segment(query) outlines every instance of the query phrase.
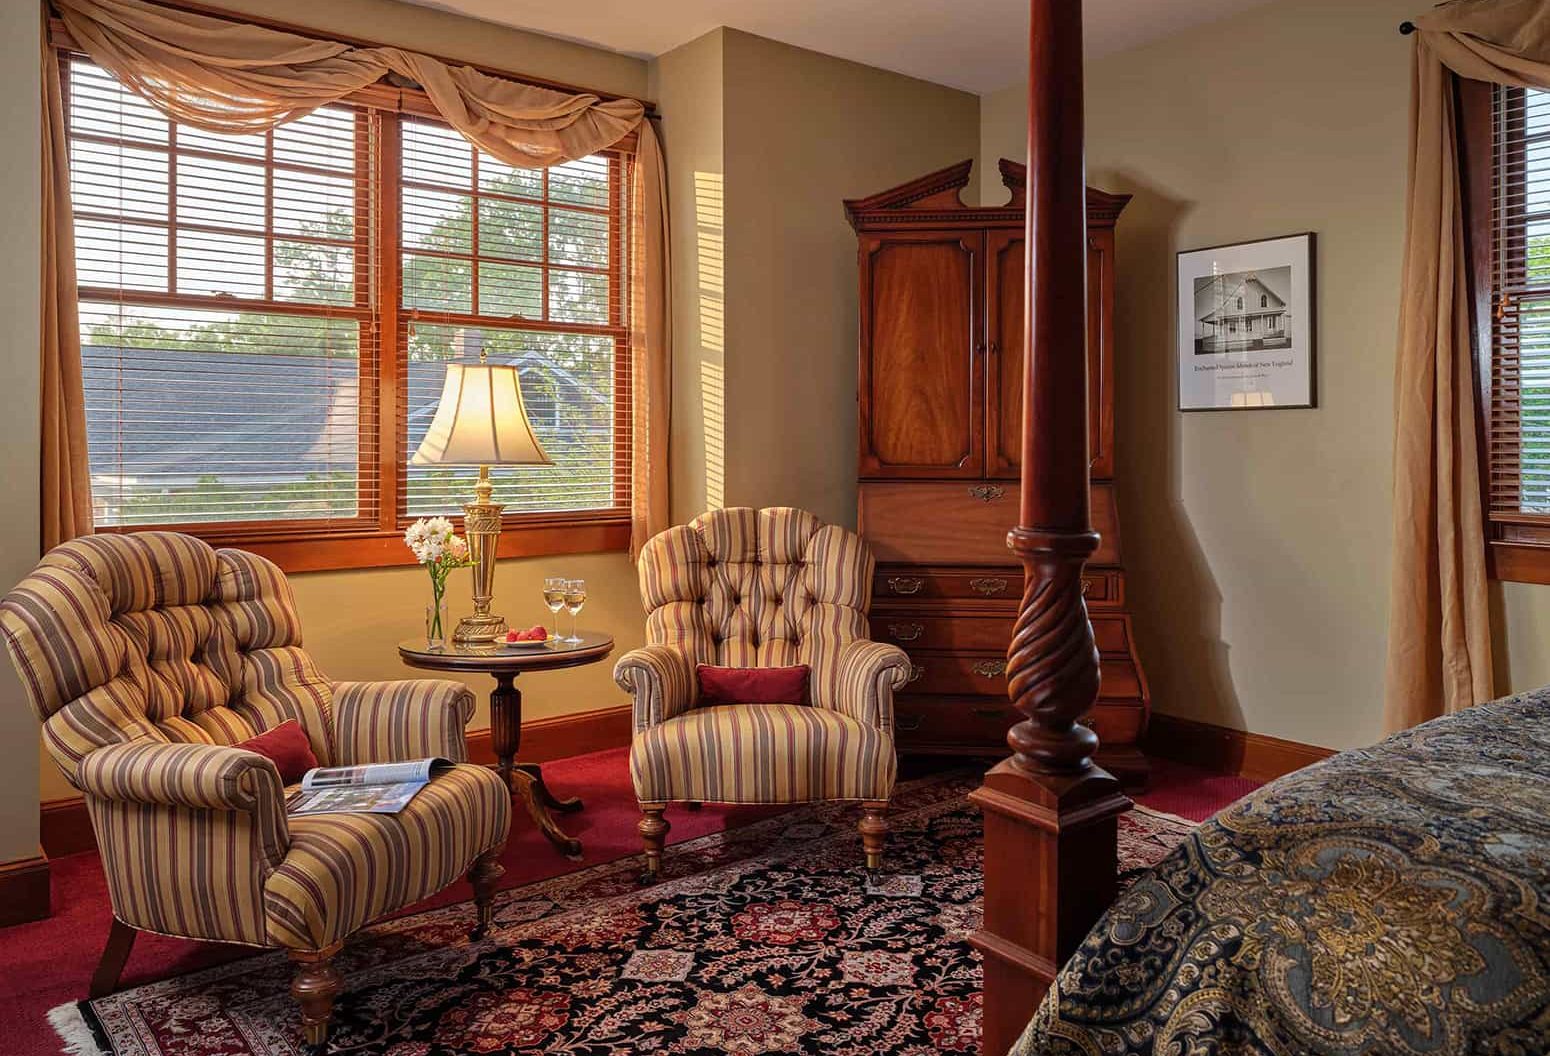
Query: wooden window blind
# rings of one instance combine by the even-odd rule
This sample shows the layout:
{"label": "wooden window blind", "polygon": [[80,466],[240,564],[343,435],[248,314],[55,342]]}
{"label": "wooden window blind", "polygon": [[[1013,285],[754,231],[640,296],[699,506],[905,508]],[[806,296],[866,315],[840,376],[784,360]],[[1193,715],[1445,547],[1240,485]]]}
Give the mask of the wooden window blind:
{"label": "wooden window blind", "polygon": [[222,137],[170,122],[98,67],[78,59],[65,65],[83,368],[95,521],[100,527],[285,521],[354,525],[372,513],[376,477],[365,466],[375,429],[373,388],[361,382],[376,360],[368,271],[369,127],[365,111],[331,106],[267,134]]}
{"label": "wooden window blind", "polygon": [[1490,367],[1491,399],[1489,423],[1489,504],[1493,515],[1550,515],[1550,92],[1497,87],[1493,92],[1493,135],[1491,265],[1492,354]]}
{"label": "wooden window blind", "polygon": [[[449,126],[407,116],[400,122],[401,317],[408,356],[403,385],[406,427],[402,432],[406,457],[418,446],[432,418],[446,362],[477,362],[480,355],[518,368],[530,421],[554,464],[495,473],[495,500],[523,513],[582,510],[628,512],[631,428],[619,411],[628,405],[629,390],[623,231],[626,158],[603,154],[542,170],[514,168],[476,150]],[[408,514],[454,513],[470,492],[478,470],[410,466],[405,482]]]}
{"label": "wooden window blind", "polygon": [[94,514],[100,531],[169,527],[264,552],[291,569],[396,563],[407,558],[397,539],[408,519],[429,514],[460,515],[477,470],[407,465],[434,413],[446,363],[488,358],[518,366],[529,414],[554,466],[495,468],[496,500],[505,503],[511,553],[621,548],[627,543],[631,454],[627,245],[630,146],[547,170],[515,169],[473,149],[457,132],[405,105],[406,90],[367,92],[261,135],[216,136],[170,122],[83,56],[61,54],[69,142]]}

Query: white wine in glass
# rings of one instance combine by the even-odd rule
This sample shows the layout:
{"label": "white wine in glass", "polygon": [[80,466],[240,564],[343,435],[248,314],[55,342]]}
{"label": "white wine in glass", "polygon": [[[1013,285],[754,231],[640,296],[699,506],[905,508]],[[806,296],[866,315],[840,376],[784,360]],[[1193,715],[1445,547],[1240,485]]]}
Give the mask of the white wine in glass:
{"label": "white wine in glass", "polygon": [[552,634],[553,639],[559,640],[560,636],[557,618],[560,611],[565,605],[565,592],[566,580],[561,577],[548,577],[544,580],[543,589],[543,600],[556,621]]}
{"label": "white wine in glass", "polygon": [[577,617],[583,608],[587,597],[586,585],[584,580],[567,580],[564,592],[564,601],[566,609],[572,616],[572,629],[570,637],[564,641],[573,644],[581,641],[577,631]]}

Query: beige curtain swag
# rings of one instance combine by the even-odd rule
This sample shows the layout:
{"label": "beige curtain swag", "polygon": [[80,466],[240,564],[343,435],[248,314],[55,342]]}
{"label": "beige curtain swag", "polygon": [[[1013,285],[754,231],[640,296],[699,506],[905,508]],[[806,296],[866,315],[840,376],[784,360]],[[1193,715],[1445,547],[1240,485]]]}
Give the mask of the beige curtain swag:
{"label": "beige curtain swag", "polygon": [[1481,499],[1473,377],[1462,190],[1454,77],[1463,77],[1524,87],[1550,87],[1550,5],[1541,0],[1454,0],[1415,18],[1407,222],[1396,368],[1393,538],[1386,690],[1386,722],[1394,730],[1492,698],[1491,626],[1486,589],[1486,543]]}
{"label": "beige curtain swag", "polygon": [[[213,132],[242,133],[267,130],[359,90],[392,72],[420,84],[440,116],[480,149],[511,165],[533,168],[552,166],[606,149],[633,132],[638,133],[634,215],[631,236],[633,357],[635,372],[635,462],[631,553],[666,524],[667,435],[670,316],[666,278],[669,270],[665,175],[657,136],[640,102],[628,99],[604,101],[590,94],[573,95],[503,79],[399,48],[350,46],[134,0],[53,0],[59,14],[75,41],[98,63],[172,119]],[[78,385],[72,410],[85,420]],[[56,153],[64,129],[55,126]],[[68,248],[55,245],[56,256],[64,256]]]}

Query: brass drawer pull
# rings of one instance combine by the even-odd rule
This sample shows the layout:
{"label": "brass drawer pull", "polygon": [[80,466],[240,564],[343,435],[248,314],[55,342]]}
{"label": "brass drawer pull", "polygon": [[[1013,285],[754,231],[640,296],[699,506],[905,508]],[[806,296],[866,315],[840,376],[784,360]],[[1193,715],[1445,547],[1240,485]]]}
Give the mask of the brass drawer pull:
{"label": "brass drawer pull", "polygon": [[895,726],[899,731],[908,732],[918,730],[922,724],[922,717],[917,715],[898,715],[895,719]]}
{"label": "brass drawer pull", "polygon": [[1008,580],[1003,578],[989,577],[982,577],[969,580],[969,587],[980,595],[989,596],[1004,594],[1008,586]]}
{"label": "brass drawer pull", "polygon": [[920,680],[925,675],[925,669],[924,665],[916,664],[912,664],[906,684],[911,684]]}
{"label": "brass drawer pull", "polygon": [[889,624],[886,629],[890,637],[899,642],[911,642],[920,638],[924,631],[923,625],[916,623],[906,623],[902,624]]}
{"label": "brass drawer pull", "polygon": [[925,585],[925,580],[918,577],[891,577],[886,580],[886,584],[892,593],[902,595],[912,595],[918,593]]}
{"label": "brass drawer pull", "polygon": [[984,677],[1000,677],[1006,674],[1006,662],[1001,660],[984,660],[973,665],[972,670],[975,674]]}
{"label": "brass drawer pull", "polygon": [[971,497],[987,504],[1001,498],[1004,494],[1004,489],[994,485],[978,485],[968,487],[968,493]]}

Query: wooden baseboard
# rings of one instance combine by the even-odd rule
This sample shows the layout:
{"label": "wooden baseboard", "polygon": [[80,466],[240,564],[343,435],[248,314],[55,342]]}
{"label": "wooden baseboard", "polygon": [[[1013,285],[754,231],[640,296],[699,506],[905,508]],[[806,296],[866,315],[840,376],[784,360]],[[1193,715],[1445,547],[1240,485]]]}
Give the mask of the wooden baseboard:
{"label": "wooden baseboard", "polygon": [[1150,717],[1144,747],[1148,754],[1208,770],[1238,775],[1258,781],[1269,781],[1336,754],[1334,750],[1154,712]]}
{"label": "wooden baseboard", "polygon": [[[542,763],[576,755],[629,745],[631,733],[632,712],[629,704],[590,711],[523,722],[521,731],[520,762]],[[40,807],[41,845],[48,858],[96,849],[95,838],[83,800],[79,796],[45,802]],[[488,728],[467,732],[469,756],[472,761],[487,765],[495,763]]]}
{"label": "wooden baseboard", "polygon": [[[607,749],[628,746],[632,730],[632,709],[630,704],[590,711],[522,722],[520,737],[519,760],[525,763],[541,763]],[[469,731],[467,738],[469,754],[472,761],[489,765],[496,761],[491,746],[489,729]]]}
{"label": "wooden baseboard", "polygon": [[40,838],[44,854],[50,859],[85,851],[94,851],[96,847],[94,832],[83,799],[78,796],[44,801],[40,806]]}
{"label": "wooden baseboard", "polygon": [[45,856],[40,855],[0,865],[0,927],[46,919],[51,913],[50,882],[50,866]]}

